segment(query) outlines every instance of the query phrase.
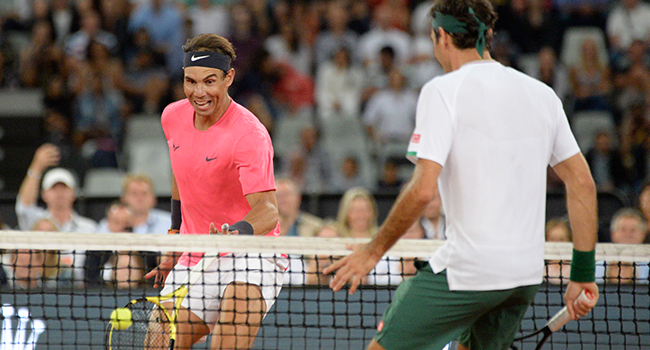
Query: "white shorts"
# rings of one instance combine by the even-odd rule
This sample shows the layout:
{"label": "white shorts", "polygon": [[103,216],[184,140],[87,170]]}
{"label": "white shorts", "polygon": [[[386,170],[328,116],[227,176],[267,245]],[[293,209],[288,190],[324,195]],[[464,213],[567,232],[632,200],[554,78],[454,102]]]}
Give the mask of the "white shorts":
{"label": "white shorts", "polygon": [[[182,302],[182,306],[188,309],[202,319],[211,331],[218,320],[221,300],[226,286],[235,281],[259,286],[266,303],[266,313],[270,310],[281,290],[288,262],[286,258],[276,258],[265,255],[252,255],[248,257],[246,253],[230,254],[218,258],[207,268],[195,285],[190,286],[188,294]],[[183,266],[178,263],[166,278],[164,287],[160,293],[162,295],[168,294],[179,288],[186,279],[193,267]]]}

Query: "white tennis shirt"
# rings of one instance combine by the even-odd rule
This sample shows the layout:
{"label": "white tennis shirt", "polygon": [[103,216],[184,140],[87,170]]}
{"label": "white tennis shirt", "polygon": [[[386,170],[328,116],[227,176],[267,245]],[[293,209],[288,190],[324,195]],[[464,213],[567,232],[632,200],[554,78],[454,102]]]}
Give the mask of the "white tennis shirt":
{"label": "white tennis shirt", "polygon": [[450,290],[498,290],[541,283],[543,274],[544,233],[547,165],[552,166],[577,154],[580,150],[571,131],[560,101],[551,88],[524,74],[493,61],[477,61],[465,65],[457,70],[433,79],[422,88],[418,101],[415,131],[409,146],[408,157],[413,163],[419,158],[431,160],[443,166],[438,183],[446,219],[446,242],[428,262],[436,273],[446,269]]}

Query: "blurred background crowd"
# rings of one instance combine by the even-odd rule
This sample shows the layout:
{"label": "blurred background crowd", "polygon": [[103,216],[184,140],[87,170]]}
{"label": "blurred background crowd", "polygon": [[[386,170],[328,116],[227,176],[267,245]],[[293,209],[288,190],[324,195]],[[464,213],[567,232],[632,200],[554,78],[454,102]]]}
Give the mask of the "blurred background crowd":
{"label": "blurred background crowd", "polygon": [[[182,98],[182,46],[186,39],[205,31],[222,35],[233,43],[237,53],[235,81],[229,91],[234,100],[250,109],[270,131],[276,153],[276,175],[290,182],[278,184],[278,202],[282,204],[280,187],[286,185],[294,195],[333,193],[342,195],[335,226],[321,220],[309,234],[355,236],[349,222],[365,221],[364,234],[372,235],[380,219],[372,197],[398,193],[413,169],[403,158],[413,129],[418,92],[424,83],[443,72],[433,56],[428,11],[432,3],[422,0],[3,0],[0,6],[0,95],[36,91],[43,108],[43,142],[55,146],[60,154],[59,165],[74,171],[77,181],[71,188],[120,198],[127,189],[121,182],[126,173],[138,173],[142,165],[158,165],[145,182],[152,197],[169,195],[163,188],[170,185],[169,166],[164,163],[167,151],[159,124],[160,111],[169,103]],[[650,5],[642,0],[494,0],[499,16],[492,55],[499,62],[537,78],[552,87],[563,101],[566,113],[601,193],[613,193],[636,212],[645,238],[645,222],[650,216],[650,194],[643,192],[650,173]],[[415,228],[414,236],[439,238],[445,222],[436,219]],[[355,209],[345,197],[351,192],[370,200],[361,218],[340,213]],[[120,175],[120,182],[92,182],[90,175],[98,170],[113,171]],[[549,169],[549,192],[561,191],[560,183]],[[152,131],[158,142],[142,142]],[[612,225],[602,240],[614,239]],[[34,229],[35,221],[20,229]],[[148,204],[150,211],[156,204],[155,200]]]}
{"label": "blurred background crowd", "polygon": [[[236,77],[230,92],[233,98],[253,111],[264,123],[274,138],[277,156],[276,172],[296,180],[306,193],[339,192],[358,185],[377,191],[397,189],[410,170],[403,167],[403,154],[412,131],[418,90],[427,81],[442,72],[433,55],[429,34],[428,1],[410,0],[13,0],[5,1],[0,19],[0,90],[37,89],[43,92],[46,139],[64,149],[64,160],[75,167],[82,181],[88,169],[106,167],[128,169],[127,152],[129,120],[144,116],[158,116],[168,102],[182,98],[182,46],[187,38],[203,32],[216,33],[230,39],[237,50]],[[561,96],[583,151],[587,155],[600,190],[618,190],[631,199],[636,197],[648,174],[650,145],[647,101],[650,90],[650,4],[640,0],[494,0],[500,14],[492,52],[494,59],[546,82]]]}

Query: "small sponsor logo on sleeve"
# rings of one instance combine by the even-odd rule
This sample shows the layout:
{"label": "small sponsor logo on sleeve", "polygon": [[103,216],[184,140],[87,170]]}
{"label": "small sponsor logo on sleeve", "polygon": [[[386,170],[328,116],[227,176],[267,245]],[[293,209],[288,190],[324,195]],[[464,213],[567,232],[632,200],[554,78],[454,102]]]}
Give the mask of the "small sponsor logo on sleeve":
{"label": "small sponsor logo on sleeve", "polygon": [[413,134],[412,137],[411,142],[414,143],[419,143],[420,141],[421,135],[419,134]]}

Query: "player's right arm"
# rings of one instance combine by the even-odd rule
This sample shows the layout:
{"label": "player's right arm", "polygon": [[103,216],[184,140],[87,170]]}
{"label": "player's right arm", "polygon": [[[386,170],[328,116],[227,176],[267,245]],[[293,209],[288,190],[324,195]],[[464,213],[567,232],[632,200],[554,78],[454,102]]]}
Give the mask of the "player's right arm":
{"label": "player's right arm", "polygon": [[565,302],[572,318],[577,320],[577,316],[585,316],[594,306],[583,302],[574,303],[583,289],[588,290],[598,299],[598,288],[593,278],[593,262],[590,258],[576,266],[577,257],[583,258],[593,253],[596,245],[598,228],[597,209],[597,193],[595,184],[588,165],[581,152],[553,166],[553,169],[564,183],[566,188],[566,197],[568,213],[571,226],[573,232],[574,258],[572,265],[571,278],[565,294]]}
{"label": "player's right arm", "polygon": [[[162,255],[160,264],[154,269],[146,274],[143,278],[147,279],[154,278],[154,287],[163,286],[165,280],[170,272],[176,264],[182,253],[178,252],[167,252]],[[177,184],[174,176],[172,173],[172,201],[180,201],[180,196]],[[180,228],[180,222],[177,224],[172,223],[172,226],[176,225],[179,226],[178,228],[173,227],[170,229],[170,233],[174,233]],[[180,215],[180,209],[175,209],[179,211],[177,214],[172,207],[172,216],[176,215]],[[174,222],[173,218],[171,222]]]}
{"label": "player's right arm", "polygon": [[433,161],[425,159],[419,159],[414,170],[411,180],[404,191],[397,199],[375,238],[368,243],[357,246],[353,253],[336,262],[324,270],[324,274],[336,272],[330,284],[331,289],[336,292],[342,288],[346,283],[350,284],[349,294],[353,293],[366,275],[372,270],[384,254],[413,224],[422,214],[427,205],[437,193],[437,179],[442,169],[441,165]]}

